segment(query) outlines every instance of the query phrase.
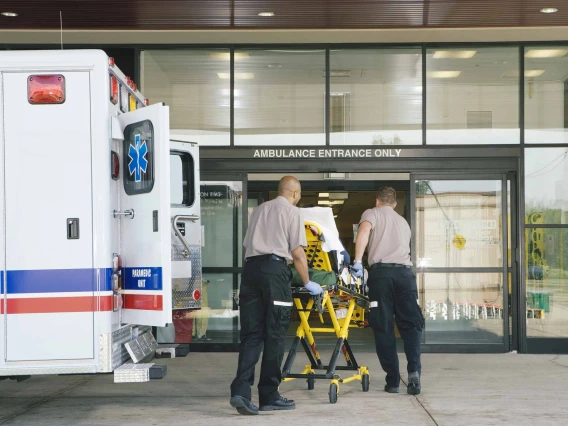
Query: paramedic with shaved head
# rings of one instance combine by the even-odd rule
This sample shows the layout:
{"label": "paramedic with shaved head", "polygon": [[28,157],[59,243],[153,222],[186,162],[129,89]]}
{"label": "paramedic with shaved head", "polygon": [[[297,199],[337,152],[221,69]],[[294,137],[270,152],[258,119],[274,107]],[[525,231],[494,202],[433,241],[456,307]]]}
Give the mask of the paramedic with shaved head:
{"label": "paramedic with shaved head", "polygon": [[299,181],[290,175],[280,180],[277,198],[262,204],[254,209],[249,220],[249,226],[243,242],[246,261],[243,272],[239,296],[240,318],[240,348],[237,374],[231,385],[231,396],[230,403],[240,414],[251,415],[258,414],[259,408],[251,401],[251,387],[254,383],[255,367],[262,351],[262,359],[258,390],[261,411],[288,410],[295,408],[295,402],[282,397],[278,390],[281,380],[281,366],[284,354],[286,333],[289,326],[292,303],[292,292],[291,288],[292,274],[287,262],[292,261],[307,290],[313,295],[322,294],[322,289],[320,285],[309,280],[307,260],[304,249],[307,245],[303,218],[300,209],[296,207],[301,197],[301,186]]}
{"label": "paramedic with shaved head", "polygon": [[407,394],[417,395],[421,392],[420,377],[421,372],[420,351],[420,342],[424,319],[418,301],[416,277],[411,268],[410,249],[411,230],[406,220],[394,210],[397,204],[395,190],[389,187],[385,187],[378,190],[376,201],[376,207],[365,211],[359,224],[356,241],[356,250],[352,272],[359,277],[363,276],[362,256],[368,246],[368,261],[370,268],[368,283],[370,304],[369,323],[374,332],[376,348],[380,363],[386,374],[385,392],[399,393],[400,376],[393,317],[403,340],[407,363],[408,379]]}

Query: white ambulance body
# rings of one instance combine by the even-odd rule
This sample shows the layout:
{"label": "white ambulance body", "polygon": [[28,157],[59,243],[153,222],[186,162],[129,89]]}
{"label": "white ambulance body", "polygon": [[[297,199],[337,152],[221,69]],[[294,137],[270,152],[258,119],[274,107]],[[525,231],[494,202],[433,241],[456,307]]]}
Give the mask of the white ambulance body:
{"label": "white ambulance body", "polygon": [[[195,309],[200,307],[201,284],[198,153],[196,144],[169,141],[169,108],[161,104],[149,106],[132,81],[121,72],[104,52],[91,50],[67,51],[0,52],[0,229],[0,377],[40,374],[67,374],[112,372],[129,358],[124,344],[155,327],[163,327],[172,322],[172,309]],[[176,198],[172,205],[170,191],[176,190]],[[174,232],[172,222],[182,229]]]}

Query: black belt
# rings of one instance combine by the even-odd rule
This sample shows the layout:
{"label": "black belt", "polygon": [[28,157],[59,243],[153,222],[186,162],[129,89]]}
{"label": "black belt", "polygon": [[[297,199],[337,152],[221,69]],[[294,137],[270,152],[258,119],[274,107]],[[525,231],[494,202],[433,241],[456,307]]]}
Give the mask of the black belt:
{"label": "black belt", "polygon": [[272,254],[267,254],[265,255],[254,256],[247,258],[246,257],[246,262],[249,262],[259,260],[269,260],[280,261],[286,263],[288,262],[285,258]]}
{"label": "black belt", "polygon": [[370,269],[373,270],[379,268],[411,268],[411,265],[400,264],[388,263],[375,263],[377,264],[373,264]]}

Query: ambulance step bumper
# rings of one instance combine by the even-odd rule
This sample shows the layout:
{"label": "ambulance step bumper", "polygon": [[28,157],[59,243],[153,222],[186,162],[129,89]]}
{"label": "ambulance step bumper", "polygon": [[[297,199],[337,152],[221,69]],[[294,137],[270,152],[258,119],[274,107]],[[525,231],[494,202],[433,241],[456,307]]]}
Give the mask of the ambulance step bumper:
{"label": "ambulance step bumper", "polygon": [[167,365],[157,365],[153,363],[138,364],[126,363],[114,371],[114,383],[126,383],[147,382],[154,379],[161,379],[165,377],[167,373]]}

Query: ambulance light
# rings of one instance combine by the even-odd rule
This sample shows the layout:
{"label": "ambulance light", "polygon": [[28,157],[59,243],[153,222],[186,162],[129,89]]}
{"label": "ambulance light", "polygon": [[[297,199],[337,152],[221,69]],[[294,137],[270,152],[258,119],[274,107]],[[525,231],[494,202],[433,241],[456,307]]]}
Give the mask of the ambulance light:
{"label": "ambulance light", "polygon": [[65,102],[65,79],[63,75],[33,75],[28,78],[27,90],[28,100],[30,104],[61,104]]}
{"label": "ambulance light", "polygon": [[109,57],[109,65],[110,67],[114,67],[115,65],[115,59],[113,57]]}
{"label": "ambulance light", "polygon": [[118,180],[119,178],[120,165],[119,160],[118,154],[114,151],[111,151],[111,171],[112,175],[111,176],[113,180]]}
{"label": "ambulance light", "polygon": [[149,99],[146,98],[145,101],[145,105],[148,106],[150,105]]}
{"label": "ambulance light", "polygon": [[113,75],[111,75],[110,78],[111,85],[110,90],[110,99],[112,103],[116,105],[118,103],[119,95],[119,86],[117,78]]}
{"label": "ambulance light", "polygon": [[133,90],[136,91],[137,91],[137,86],[134,82],[133,84]]}
{"label": "ambulance light", "polygon": [[194,290],[192,296],[194,300],[199,301],[201,298],[201,292],[198,290]]}

